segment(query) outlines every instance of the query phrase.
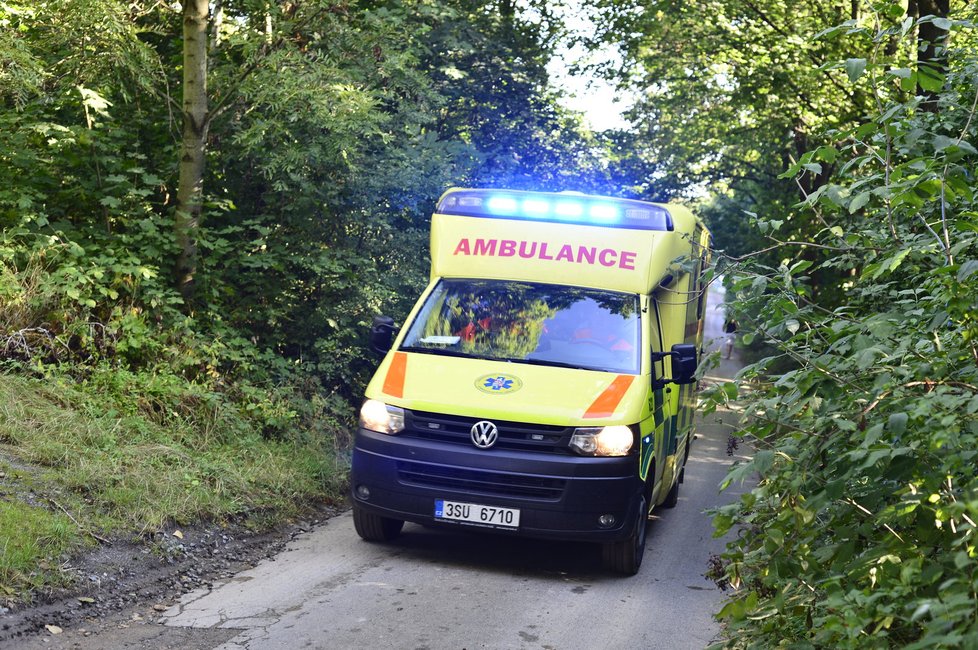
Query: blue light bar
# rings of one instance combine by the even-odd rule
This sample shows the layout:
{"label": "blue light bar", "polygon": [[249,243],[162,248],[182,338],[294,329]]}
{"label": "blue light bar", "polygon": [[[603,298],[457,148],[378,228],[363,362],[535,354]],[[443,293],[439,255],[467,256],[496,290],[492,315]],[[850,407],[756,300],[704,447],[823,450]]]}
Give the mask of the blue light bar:
{"label": "blue light bar", "polygon": [[555,214],[559,217],[576,220],[581,218],[584,214],[584,205],[578,201],[561,200],[555,203],[554,208]]}
{"label": "blue light bar", "polygon": [[490,213],[498,215],[512,215],[517,213],[517,203],[516,199],[508,196],[491,196],[485,205]]}
{"label": "blue light bar", "polygon": [[522,201],[521,208],[521,213],[529,217],[547,217],[551,212],[552,207],[551,202],[543,199],[531,198],[527,198]]}
{"label": "blue light bar", "polygon": [[647,230],[670,231],[674,228],[671,213],[662,206],[641,201],[579,194],[533,192],[480,189],[449,190],[436,207],[436,213],[451,215],[541,221],[557,221],[563,223]]}
{"label": "blue light bar", "polygon": [[589,206],[589,217],[596,221],[602,222],[617,221],[620,216],[620,210],[614,205],[606,203],[594,203]]}

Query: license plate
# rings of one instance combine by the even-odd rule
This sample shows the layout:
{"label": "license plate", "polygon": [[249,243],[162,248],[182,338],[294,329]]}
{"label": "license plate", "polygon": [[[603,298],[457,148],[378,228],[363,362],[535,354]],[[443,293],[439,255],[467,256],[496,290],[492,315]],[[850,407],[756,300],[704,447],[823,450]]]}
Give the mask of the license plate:
{"label": "license plate", "polygon": [[436,500],[434,513],[435,519],[445,521],[454,521],[487,527],[513,529],[519,527],[520,510],[516,509],[442,500]]}

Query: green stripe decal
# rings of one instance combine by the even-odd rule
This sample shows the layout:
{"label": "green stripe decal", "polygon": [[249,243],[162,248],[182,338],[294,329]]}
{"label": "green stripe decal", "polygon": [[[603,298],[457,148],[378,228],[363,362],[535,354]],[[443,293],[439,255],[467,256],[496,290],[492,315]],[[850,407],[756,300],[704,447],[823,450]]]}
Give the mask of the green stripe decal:
{"label": "green stripe decal", "polygon": [[653,390],[653,406],[652,410],[654,425],[653,431],[645,434],[642,438],[641,442],[640,465],[640,477],[643,481],[647,479],[656,451],[656,439],[661,440],[661,430],[664,419],[663,416],[663,391],[661,388]]}
{"label": "green stripe decal", "polygon": [[652,461],[654,457],[655,431],[646,434],[642,437],[640,459],[640,477],[643,482],[647,478]]}

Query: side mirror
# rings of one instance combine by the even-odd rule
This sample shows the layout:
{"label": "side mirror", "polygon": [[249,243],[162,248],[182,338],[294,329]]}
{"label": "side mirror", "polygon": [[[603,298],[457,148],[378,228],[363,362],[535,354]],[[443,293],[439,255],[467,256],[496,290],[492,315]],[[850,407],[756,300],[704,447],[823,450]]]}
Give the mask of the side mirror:
{"label": "side mirror", "polygon": [[374,317],[370,332],[370,344],[373,350],[380,354],[385,354],[390,350],[393,340],[393,336],[396,329],[393,318],[381,315]]}
{"label": "side mirror", "polygon": [[652,352],[652,359],[654,364],[667,358],[671,358],[672,373],[673,377],[669,380],[659,379],[654,380],[653,386],[657,388],[662,387],[669,383],[673,383],[681,385],[695,383],[695,374],[697,366],[697,352],[695,344],[675,344],[669,352]]}
{"label": "side mirror", "polygon": [[672,347],[672,360],[673,382],[679,384],[691,384],[695,382],[694,376],[697,368],[697,353],[695,344],[677,344]]}

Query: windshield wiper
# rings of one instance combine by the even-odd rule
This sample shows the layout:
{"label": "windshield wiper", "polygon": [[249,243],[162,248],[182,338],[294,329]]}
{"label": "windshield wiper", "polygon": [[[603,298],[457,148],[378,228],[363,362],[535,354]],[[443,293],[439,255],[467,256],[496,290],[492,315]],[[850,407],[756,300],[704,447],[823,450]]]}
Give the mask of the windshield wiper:
{"label": "windshield wiper", "polygon": [[530,359],[511,357],[499,357],[462,352],[462,351],[438,347],[431,348],[413,345],[400,347],[399,351],[434,355],[513,363],[521,363],[532,365],[607,372],[612,372],[605,368],[576,364],[554,360]]}
{"label": "windshield wiper", "polygon": [[489,356],[473,354],[457,350],[441,347],[425,347],[413,345],[411,346],[402,346],[399,351],[445,356],[487,360],[495,360],[495,358]]}
{"label": "windshield wiper", "polygon": [[498,358],[498,360],[503,361],[521,363],[532,365],[547,366],[564,368],[588,370],[595,370],[604,371],[603,369],[587,366],[554,360],[519,358]]}

